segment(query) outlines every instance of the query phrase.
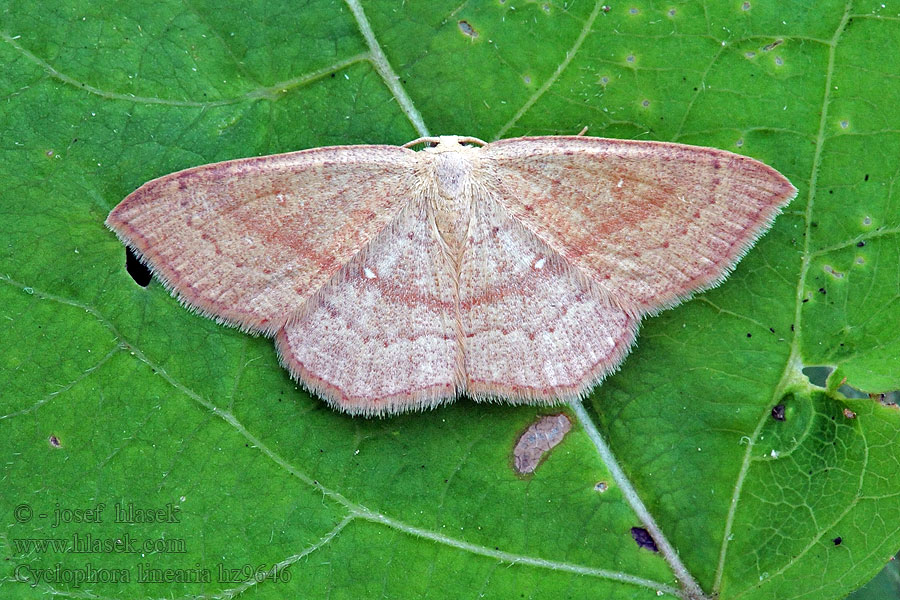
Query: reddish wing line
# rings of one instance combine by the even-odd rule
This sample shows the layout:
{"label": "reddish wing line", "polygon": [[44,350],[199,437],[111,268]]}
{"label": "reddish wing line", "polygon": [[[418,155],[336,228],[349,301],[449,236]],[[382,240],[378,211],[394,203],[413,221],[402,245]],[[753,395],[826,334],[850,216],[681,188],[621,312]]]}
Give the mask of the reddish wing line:
{"label": "reddish wing line", "polygon": [[560,258],[558,254],[512,217],[491,197],[477,199],[464,260],[459,278],[460,310],[465,356],[466,392],[478,399],[503,398],[512,402],[553,402],[582,397],[594,385],[618,367],[634,341],[638,323],[636,318],[611,303],[598,287]]}
{"label": "reddish wing line", "polygon": [[760,235],[765,232],[782,207],[797,193],[794,187],[775,170],[755,160],[719,150],[674,144],[577,137],[546,137],[503,140],[489,144],[483,150],[484,159],[493,161],[499,188],[498,200],[516,217],[577,268],[604,287],[615,302],[633,313],[654,312],[677,303],[692,293],[718,284]]}
{"label": "reddish wing line", "polygon": [[350,146],[316,149],[279,155],[228,161],[189,169],[148,182],[123,200],[110,214],[106,223],[151,266],[155,274],[189,306],[206,315],[251,330],[271,334],[278,330],[300,306],[379,232],[385,228],[412,196],[402,183],[408,181],[415,152],[392,146]]}
{"label": "reddish wing line", "polygon": [[430,407],[456,397],[462,375],[462,357],[456,317],[456,279],[452,262],[447,259],[432,232],[425,199],[418,195],[400,214],[397,219],[346,265],[275,338],[282,361],[293,374],[330,403],[351,414],[383,414]]}

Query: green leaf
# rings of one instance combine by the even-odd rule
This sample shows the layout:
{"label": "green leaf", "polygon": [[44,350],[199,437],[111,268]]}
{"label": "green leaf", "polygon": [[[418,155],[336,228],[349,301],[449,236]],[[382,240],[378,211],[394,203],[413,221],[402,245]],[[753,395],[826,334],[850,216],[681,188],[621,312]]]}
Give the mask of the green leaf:
{"label": "green leaf", "polygon": [[[896,107],[900,104],[900,14],[878,2],[591,3],[570,1],[402,2],[172,2],[100,4],[72,0],[35,7],[4,1],[0,23],[0,219],[0,449],[4,458],[0,475],[0,595],[11,598],[332,597],[655,598],[660,595],[727,599],[840,598],[871,579],[900,546],[900,412],[872,397],[849,398],[845,386],[875,394],[900,389],[900,217]],[[345,417],[293,385],[268,339],[251,337],[184,310],[156,281],[141,289],[125,271],[124,248],[102,224],[111,208],[143,182],[171,171],[213,161],[335,144],[406,142],[427,132],[494,138],[532,134],[575,134],[585,126],[591,135],[711,145],[752,156],[778,168],[800,189],[799,195],[722,286],[645,322],[636,348],[621,368],[581,404],[555,409],[459,403],[426,413],[371,420]],[[564,410],[574,427],[529,477],[516,476],[511,456],[518,437],[538,416]],[[661,553],[637,546],[631,528],[651,529]],[[827,385],[806,379],[809,366],[835,368]]]}

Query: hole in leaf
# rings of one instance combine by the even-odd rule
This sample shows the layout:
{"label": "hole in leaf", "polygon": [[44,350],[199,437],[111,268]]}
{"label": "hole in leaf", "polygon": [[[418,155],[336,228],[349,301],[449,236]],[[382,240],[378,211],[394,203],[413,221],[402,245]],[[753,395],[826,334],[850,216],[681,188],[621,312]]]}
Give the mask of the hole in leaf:
{"label": "hole in leaf", "polygon": [[802,373],[807,377],[811,384],[820,387],[825,387],[828,376],[830,375],[834,368],[829,366],[808,366],[802,368]]}
{"label": "hole in leaf", "polygon": [[654,552],[658,552],[658,548],[652,537],[646,529],[639,527],[632,527],[630,531],[633,538],[639,547],[650,550]]}
{"label": "hole in leaf", "polygon": [[897,409],[900,408],[897,403],[900,403],[900,391],[896,391],[888,393],[869,394],[870,399],[876,400],[884,406]]}
{"label": "hole in leaf", "polygon": [[126,270],[136,283],[143,287],[147,287],[152,277],[152,274],[148,267],[141,262],[131,248],[126,248]]}
{"label": "hole in leaf", "polygon": [[[868,398],[880,402],[882,405],[896,407],[900,401],[900,391],[896,390],[884,393],[870,393],[859,389],[847,383],[846,376],[841,382],[837,389],[838,392],[847,398],[858,399]],[[821,387],[827,387],[827,380],[835,368],[828,366],[807,366],[802,369],[803,374],[808,378],[811,384]],[[844,411],[844,416],[849,419],[855,418],[856,414],[848,409]],[[849,412],[852,416],[848,415]]]}

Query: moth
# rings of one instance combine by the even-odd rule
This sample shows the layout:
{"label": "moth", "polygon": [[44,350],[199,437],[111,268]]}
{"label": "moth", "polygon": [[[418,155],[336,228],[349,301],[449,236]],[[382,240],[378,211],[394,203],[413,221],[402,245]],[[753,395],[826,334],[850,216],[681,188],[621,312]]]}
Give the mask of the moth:
{"label": "moth", "polygon": [[514,138],[487,143],[472,137],[420,138],[403,146],[373,145],[327,147],[194,167],[150,181],[125,198],[109,215],[106,223],[185,305],[220,322],[274,338],[281,361],[294,379],[341,411],[369,416],[429,408],[462,396],[515,403],[551,403],[580,398],[620,365],[635,341],[640,320],[721,282],[797,192],[779,172],[753,159],[720,150],[669,143],[568,136]]}

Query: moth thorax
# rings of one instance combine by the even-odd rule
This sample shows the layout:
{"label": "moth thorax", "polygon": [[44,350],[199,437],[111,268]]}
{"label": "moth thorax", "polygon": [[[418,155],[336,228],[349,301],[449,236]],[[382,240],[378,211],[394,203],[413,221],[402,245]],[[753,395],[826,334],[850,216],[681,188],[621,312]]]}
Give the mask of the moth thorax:
{"label": "moth thorax", "polygon": [[434,203],[435,223],[444,241],[450,249],[456,253],[461,253],[466,238],[471,211],[472,184],[472,162],[460,152],[446,152],[434,155],[434,182],[435,186]]}
{"label": "moth thorax", "polygon": [[460,152],[444,152],[434,155],[434,177],[438,194],[443,197],[449,202],[457,201],[462,202],[467,194],[467,188],[471,185],[472,163],[469,158]]}

